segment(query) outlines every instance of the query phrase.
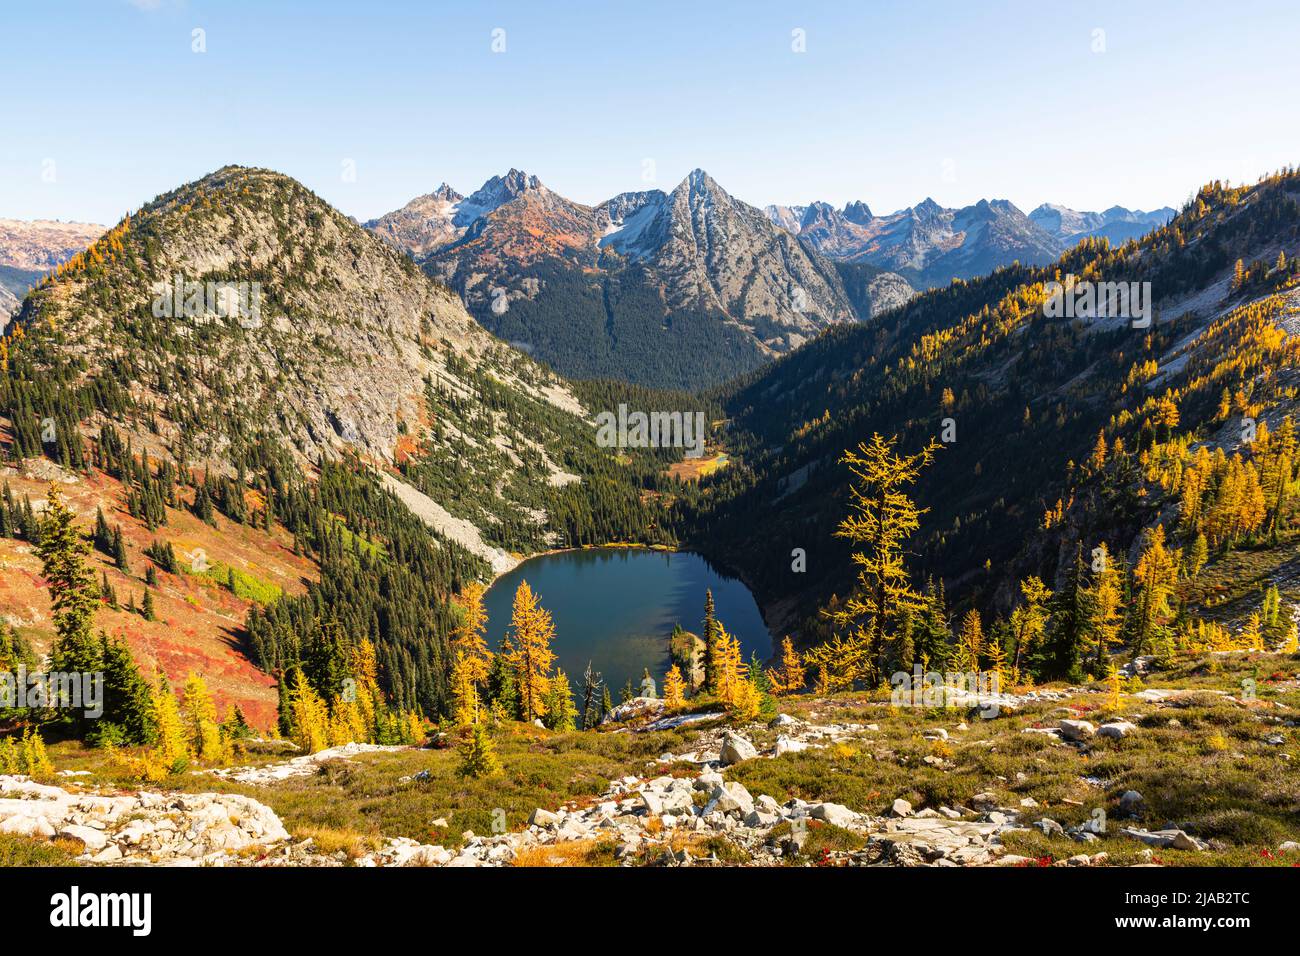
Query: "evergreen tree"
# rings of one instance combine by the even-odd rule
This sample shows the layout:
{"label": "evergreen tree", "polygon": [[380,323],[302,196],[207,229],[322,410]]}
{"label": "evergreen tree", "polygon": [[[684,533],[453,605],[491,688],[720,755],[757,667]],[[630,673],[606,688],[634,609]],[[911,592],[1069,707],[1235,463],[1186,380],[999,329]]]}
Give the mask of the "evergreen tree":
{"label": "evergreen tree", "polygon": [[709,692],[717,692],[717,672],[719,648],[718,631],[718,623],[716,617],[714,600],[711,589],[707,589],[706,594],[703,626],[705,647],[704,676],[705,689]]}
{"label": "evergreen tree", "polygon": [[1049,609],[1049,621],[1044,642],[1033,662],[1036,674],[1040,679],[1062,677],[1072,680],[1082,679],[1081,664],[1089,648],[1089,628],[1093,615],[1091,606],[1093,599],[1088,580],[1088,567],[1085,563],[1081,541],[1077,542],[1074,556],[1063,587],[1052,597]]}
{"label": "evergreen tree", "polygon": [[155,738],[155,730],[151,691],[125,643],[100,634],[103,681],[104,712],[87,736],[92,743],[104,743],[147,744]]}
{"label": "evergreen tree", "polygon": [[577,711],[574,705],[569,681],[563,669],[558,669],[550,681],[547,695],[545,723],[550,730],[563,733],[573,731],[576,726]]}
{"label": "evergreen tree", "polygon": [[101,663],[98,644],[92,633],[95,610],[99,602],[98,588],[85,562],[90,550],[84,538],[75,527],[73,513],[64,505],[57,487],[50,486],[47,506],[40,519],[40,540],[35,550],[43,565],[43,575],[48,583],[53,605],[53,621],[57,637],[52,655],[54,668],[62,671],[94,672]]}
{"label": "evergreen tree", "polygon": [[486,726],[482,722],[475,724],[459,747],[460,761],[458,772],[460,776],[470,778],[490,777],[502,772],[502,767]]}
{"label": "evergreen tree", "polygon": [[113,532],[112,545],[112,554],[114,562],[114,566],[119,570],[125,573],[129,573],[130,569],[122,534],[120,527],[115,527]]}

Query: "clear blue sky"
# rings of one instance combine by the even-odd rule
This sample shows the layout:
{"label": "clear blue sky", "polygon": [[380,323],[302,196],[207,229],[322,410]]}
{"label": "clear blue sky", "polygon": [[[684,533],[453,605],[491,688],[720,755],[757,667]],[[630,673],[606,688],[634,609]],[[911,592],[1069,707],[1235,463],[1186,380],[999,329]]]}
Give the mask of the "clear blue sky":
{"label": "clear blue sky", "polygon": [[[752,203],[864,200],[881,213],[933,197],[945,206],[1006,197],[1026,210],[1046,200],[1084,209],[1177,205],[1207,179],[1253,180],[1263,171],[1300,161],[1300,4],[1293,2],[920,2],[551,2],[528,3],[238,0],[9,0],[0,14],[0,57],[7,83],[0,104],[0,217],[115,221],[128,209],[227,163],[266,166],[294,176],[348,213],[366,220],[446,181],[467,193],[492,174],[519,166],[570,198],[589,203],[644,185],[644,160],[654,160],[655,186],[670,190],[692,167],[704,167],[729,191]],[[194,28],[206,30],[206,54],[191,52]],[[492,53],[492,30],[505,30],[505,53]],[[794,29],[806,31],[806,53],[792,52]],[[355,182],[344,181],[343,161],[355,162]],[[1096,29],[1104,30],[1105,52],[1094,52]],[[52,159],[54,182],[41,178]]]}

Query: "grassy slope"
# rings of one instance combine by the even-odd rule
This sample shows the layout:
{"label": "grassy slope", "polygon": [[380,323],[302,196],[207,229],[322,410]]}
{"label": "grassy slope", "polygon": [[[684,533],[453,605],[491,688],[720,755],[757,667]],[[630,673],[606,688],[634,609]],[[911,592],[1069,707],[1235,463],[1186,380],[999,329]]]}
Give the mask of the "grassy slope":
{"label": "grassy slope", "polygon": [[[58,487],[88,533],[93,530],[96,507],[102,507],[110,526],[121,525],[128,555],[129,575],[118,571],[107,556],[95,551],[90,561],[97,580],[105,572],[119,600],[119,611],[102,605],[95,625],[109,634],[124,636],[147,676],[160,669],[176,687],[194,670],[205,675],[217,699],[219,715],[236,702],[254,726],[267,729],[276,719],[275,680],[255,667],[240,649],[238,636],[252,599],[282,592],[297,594],[305,589],[304,581],[316,578],[315,564],[292,553],[292,540],[280,529],[270,534],[233,523],[218,515],[215,529],[185,511],[168,510],[168,523],[153,533],[126,512],[123,485],[101,473]],[[25,542],[0,537],[0,612],[41,652],[47,651],[53,638],[48,591],[42,579],[40,562]],[[144,575],[151,560],[142,553],[154,540],[171,542],[183,567],[195,549],[203,549],[211,570],[205,575],[158,573],[159,583],[153,594],[157,621],[149,622],[125,609],[132,595],[139,607],[145,590]],[[43,500],[51,483],[22,470],[0,469],[19,501],[28,494],[33,502]],[[225,568],[236,569],[237,591],[234,595],[226,587]],[[55,473],[49,462],[40,462],[42,475]]]}
{"label": "grassy slope", "polygon": [[[1024,810],[1026,822],[1046,815],[1066,826],[1084,822],[1100,807],[1108,814],[1108,830],[1099,843],[1085,845],[1031,831],[1006,836],[1009,851],[1040,859],[1107,851],[1113,864],[1142,862],[1144,846],[1117,831],[1128,824],[1155,830],[1173,824],[1212,843],[1207,853],[1156,852],[1156,858],[1167,865],[1272,865],[1279,842],[1300,839],[1300,778],[1293,758],[1300,758],[1300,656],[1230,654],[1185,659],[1170,670],[1147,677],[1148,686],[1240,693],[1244,678],[1258,681],[1258,700],[1243,703],[1200,692],[1177,703],[1149,704],[1125,695],[1119,712],[1111,709],[1101,685],[1082,689],[1068,700],[1036,703],[987,721],[954,711],[895,709],[879,696],[860,693],[784,699],[782,711],[817,722],[857,722],[880,727],[849,744],[745,762],[725,772],[756,795],[834,802],[878,816],[899,796],[919,807],[969,804],[973,795],[990,790],[1005,807],[1031,797],[1040,807]],[[553,733],[518,724],[497,738],[506,776],[477,782],[459,778],[455,750],[412,749],[328,763],[319,773],[260,788],[196,774],[178,780],[184,791],[238,791],[267,803],[281,815],[291,833],[356,852],[394,835],[455,847],[466,830],[489,834],[493,808],[505,809],[508,829],[522,829],[534,807],[555,808],[567,801],[593,800],[617,777],[693,772],[685,765],[652,764],[658,754],[687,750],[706,723],[665,733]],[[1123,740],[1097,739],[1084,751],[1022,728],[1054,725],[1061,717],[1130,719],[1139,729]],[[100,754],[67,742],[51,748],[58,767],[93,771],[88,781],[118,784]],[[582,846],[532,862],[607,863],[610,847]],[[1118,797],[1131,788],[1143,794],[1147,806],[1139,821],[1121,819]],[[820,845],[852,850],[853,836],[828,829],[815,835]],[[699,846],[728,862],[744,862],[735,846],[725,850],[707,840]],[[761,752],[775,741],[776,730],[750,728]],[[932,743],[922,733],[938,726],[949,730],[950,740]],[[1265,742],[1273,734],[1283,735],[1282,746]],[[426,770],[428,780],[403,780]]]}

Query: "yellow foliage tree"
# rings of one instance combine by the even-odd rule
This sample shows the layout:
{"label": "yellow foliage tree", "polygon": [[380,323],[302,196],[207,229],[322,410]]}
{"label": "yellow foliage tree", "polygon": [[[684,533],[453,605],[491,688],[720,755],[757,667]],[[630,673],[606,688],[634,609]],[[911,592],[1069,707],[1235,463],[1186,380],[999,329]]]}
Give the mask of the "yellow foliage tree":
{"label": "yellow foliage tree", "polygon": [[985,643],[980,616],[976,610],[970,609],[964,617],[959,630],[958,639],[959,651],[964,661],[968,663],[970,670],[979,670],[985,650]]}
{"label": "yellow foliage tree", "polygon": [[290,690],[289,701],[294,731],[293,740],[304,752],[313,753],[327,748],[330,744],[330,717],[325,702],[311,686],[300,670],[294,674],[294,682]]}
{"label": "yellow foliage tree", "polygon": [[23,773],[35,779],[45,779],[54,776],[54,768],[48,757],[41,734],[30,727],[24,731],[21,746],[21,764]]}
{"label": "yellow foliage tree", "polygon": [[1134,570],[1134,579],[1137,586],[1134,604],[1136,627],[1134,650],[1139,654],[1149,650],[1162,634],[1172,613],[1169,600],[1175,588],[1177,571],[1181,558],[1181,551],[1166,548],[1164,526],[1157,525],[1149,534],[1147,544]]}
{"label": "yellow foliage tree", "polygon": [[681,673],[677,664],[673,664],[665,675],[663,686],[663,699],[666,708],[670,710],[682,707],[684,703],[684,687]]}
{"label": "yellow foliage tree", "polygon": [[913,455],[898,455],[894,450],[897,439],[873,434],[870,441],[859,444],[857,451],[847,451],[842,458],[856,480],[850,486],[851,512],[840,524],[835,536],[849,540],[857,549],[851,556],[858,569],[858,585],[841,608],[827,614],[835,623],[848,631],[850,642],[862,651],[854,655],[857,672],[850,675],[850,681],[862,679],[873,685],[880,682],[881,666],[888,644],[893,641],[904,618],[921,610],[923,598],[912,586],[904,561],[903,544],[919,527],[919,518],[926,510],[918,508],[905,491],[942,446],[933,440]]}
{"label": "yellow foliage tree", "polygon": [[791,694],[803,689],[805,682],[805,668],[803,660],[795,649],[791,639],[787,634],[782,643],[782,654],[780,667],[776,670],[768,669],[767,674],[773,693],[777,695]]}
{"label": "yellow foliage tree", "polygon": [[521,581],[516,593],[512,611],[511,630],[507,633],[505,657],[514,675],[519,702],[520,718],[527,723],[545,714],[545,700],[549,687],[551,670],[555,657],[551,647],[555,631],[550,613],[544,609],[526,581]]}
{"label": "yellow foliage tree", "polygon": [[227,751],[216,717],[215,705],[204,679],[200,676],[192,673],[187,677],[183,690],[183,714],[190,747],[201,761],[215,763],[225,761]]}
{"label": "yellow foliage tree", "polygon": [[487,678],[492,656],[486,641],[487,614],[483,604],[484,586],[478,582],[471,582],[460,593],[458,603],[462,616],[452,633],[452,648],[465,654],[470,670],[471,679],[475,685],[482,685]]}
{"label": "yellow foliage tree", "polygon": [[457,726],[466,727],[478,722],[480,709],[478,693],[475,683],[475,661],[462,649],[454,649],[454,658],[451,675],[452,717]]}
{"label": "yellow foliage tree", "polygon": [[1106,545],[1103,541],[1098,545],[1094,559],[1095,570],[1091,588],[1089,609],[1088,630],[1095,644],[1097,665],[1103,664],[1110,649],[1119,642],[1119,634],[1122,623],[1121,603],[1122,599],[1122,585],[1120,569],[1110,557]]}

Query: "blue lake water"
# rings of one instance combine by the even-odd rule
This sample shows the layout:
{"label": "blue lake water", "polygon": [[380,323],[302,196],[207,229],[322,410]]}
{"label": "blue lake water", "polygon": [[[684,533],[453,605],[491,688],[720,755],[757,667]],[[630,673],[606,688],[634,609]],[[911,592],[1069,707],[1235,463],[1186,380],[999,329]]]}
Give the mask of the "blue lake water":
{"label": "blue lake water", "polygon": [[706,588],[712,590],[718,619],[741,641],[746,661],[754,651],[765,661],[772,653],[771,639],[752,595],[742,581],[721,575],[700,555],[621,548],[603,548],[555,553],[530,559],[497,580],[485,594],[489,646],[495,651],[509,626],[513,598],[520,581],[525,579],[555,620],[557,664],[566,672],[577,695],[588,660],[601,673],[615,700],[629,677],[638,683],[647,666],[660,689],[669,663],[668,640],[675,623],[701,636]]}

